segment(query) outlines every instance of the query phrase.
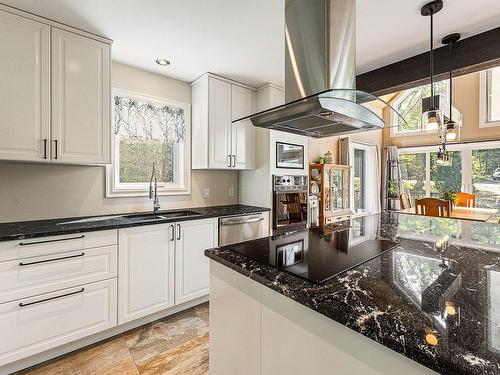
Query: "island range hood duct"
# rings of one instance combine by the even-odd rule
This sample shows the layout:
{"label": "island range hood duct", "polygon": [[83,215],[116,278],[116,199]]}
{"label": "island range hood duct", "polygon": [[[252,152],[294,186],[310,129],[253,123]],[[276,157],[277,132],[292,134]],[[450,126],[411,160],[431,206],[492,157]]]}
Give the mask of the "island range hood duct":
{"label": "island range hood duct", "polygon": [[285,104],[232,122],[236,122],[250,119],[254,126],[283,131],[317,138],[372,129],[383,128],[382,109],[388,105],[376,96],[355,89],[355,0],[285,0],[285,38],[286,44],[285,79]]}

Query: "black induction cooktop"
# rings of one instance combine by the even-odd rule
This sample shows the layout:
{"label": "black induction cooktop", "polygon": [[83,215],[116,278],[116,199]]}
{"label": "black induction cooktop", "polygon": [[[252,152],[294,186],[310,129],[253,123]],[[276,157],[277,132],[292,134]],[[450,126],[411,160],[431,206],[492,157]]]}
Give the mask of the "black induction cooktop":
{"label": "black induction cooktop", "polygon": [[321,283],[380,255],[396,247],[398,243],[383,239],[377,239],[374,235],[351,228],[339,230],[326,229],[308,229],[302,230],[227,246],[231,250],[257,261],[277,268],[316,283]]}

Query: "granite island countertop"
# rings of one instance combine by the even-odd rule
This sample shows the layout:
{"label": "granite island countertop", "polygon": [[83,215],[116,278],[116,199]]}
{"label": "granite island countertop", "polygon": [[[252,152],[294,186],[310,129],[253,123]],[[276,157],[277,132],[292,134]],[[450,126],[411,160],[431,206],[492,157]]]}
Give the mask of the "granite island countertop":
{"label": "granite island countertop", "polygon": [[[0,241],[16,240],[49,236],[122,228],[136,226],[157,224],[190,220],[248,214],[269,211],[268,208],[236,204],[230,205],[190,208],[175,210],[163,210],[158,212],[158,215],[166,214],[179,211],[191,211],[193,214],[186,216],[180,216],[164,218],[158,218],[153,220],[141,219],[137,220],[137,216],[152,214],[152,212],[141,212],[117,214],[65,218],[47,219],[31,221],[5,222],[0,224]],[[135,219],[131,219],[130,216],[135,216]]]}
{"label": "granite island countertop", "polygon": [[[234,245],[206,250],[206,256],[295,301],[441,374],[500,374],[500,225],[496,224],[391,213],[390,212],[353,219],[350,232],[351,242],[372,238],[388,239],[400,243],[395,248],[323,283],[314,283],[279,269],[253,260],[234,251]],[[263,239],[243,243],[254,246]]]}

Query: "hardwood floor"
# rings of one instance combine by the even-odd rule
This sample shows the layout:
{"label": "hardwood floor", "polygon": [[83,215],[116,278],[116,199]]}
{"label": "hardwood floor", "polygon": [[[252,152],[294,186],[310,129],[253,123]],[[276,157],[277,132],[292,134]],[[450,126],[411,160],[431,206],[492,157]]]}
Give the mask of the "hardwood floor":
{"label": "hardwood floor", "polygon": [[57,358],[17,373],[19,375],[97,375],[121,375],[156,374],[195,375],[208,373],[208,303],[206,303],[127,332],[104,341]]}

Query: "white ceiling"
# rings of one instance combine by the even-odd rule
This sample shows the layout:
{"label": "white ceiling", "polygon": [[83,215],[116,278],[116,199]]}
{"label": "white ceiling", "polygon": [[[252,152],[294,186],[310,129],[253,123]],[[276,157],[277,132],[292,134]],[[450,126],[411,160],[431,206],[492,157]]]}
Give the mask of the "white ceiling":
{"label": "white ceiling", "polygon": [[[284,85],[284,73],[283,0],[65,0],[0,0],[7,4],[114,39],[112,59],[128,64],[190,82],[208,70],[255,86],[268,82]],[[415,0],[357,0],[357,58],[358,74],[425,51],[428,47],[429,19],[420,15],[420,7],[427,1]],[[436,16],[435,30],[436,42],[450,32],[461,32],[465,38],[500,25],[500,0],[445,0],[444,9]],[[160,67],[155,62],[155,58],[167,58],[173,63],[168,67]]]}

